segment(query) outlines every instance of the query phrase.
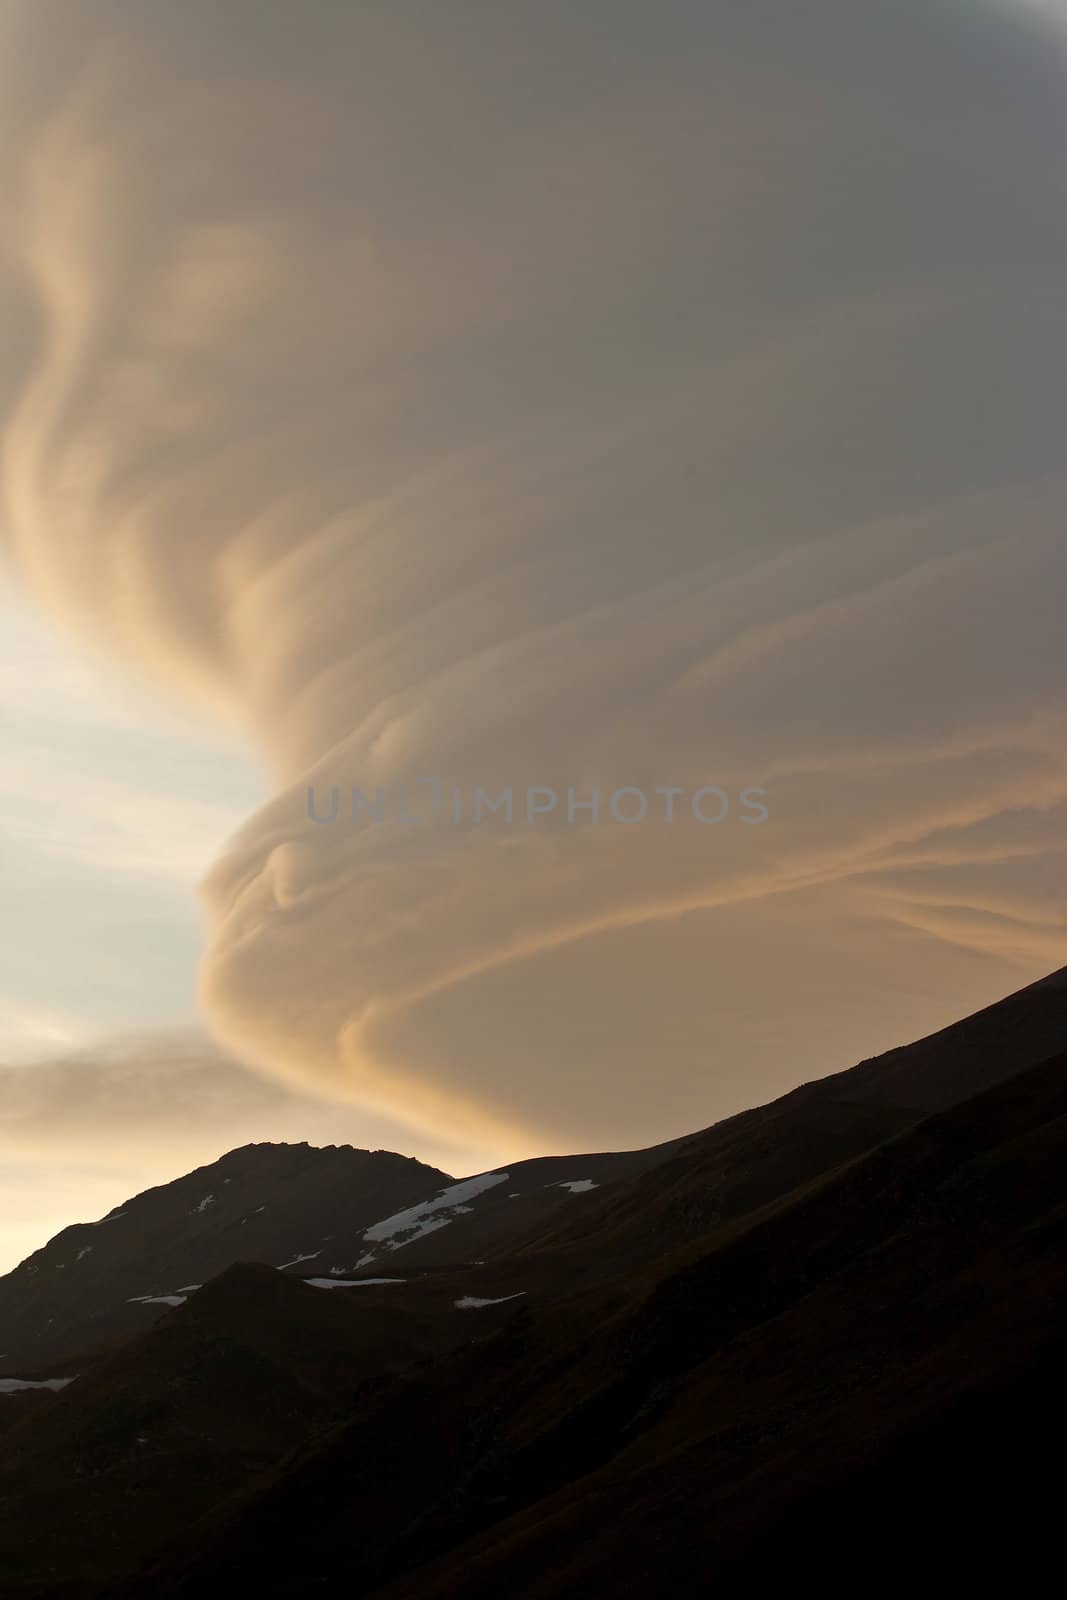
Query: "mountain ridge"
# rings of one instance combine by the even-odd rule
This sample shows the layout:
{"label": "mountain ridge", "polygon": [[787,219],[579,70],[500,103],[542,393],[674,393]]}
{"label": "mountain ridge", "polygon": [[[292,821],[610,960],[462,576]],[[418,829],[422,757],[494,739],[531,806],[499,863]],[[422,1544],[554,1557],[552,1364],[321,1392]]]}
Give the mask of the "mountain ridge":
{"label": "mountain ridge", "polygon": [[[225,1257],[235,1238],[260,1239],[273,1260],[244,1259],[96,1320],[110,1329],[75,1370],[41,1364],[9,1377],[70,1377],[65,1386],[0,1394],[0,1581],[15,1600],[165,1600],[236,1585],[272,1593],[343,1584],[368,1600],[522,1597],[704,1595],[711,1580],[786,1582],[793,1548],[815,1564],[821,1539],[862,1560],[864,1539],[902,1582],[918,1558],[916,1542],[889,1532],[858,1486],[909,1510],[945,1576],[953,1571],[944,1535],[914,1485],[939,1504],[958,1542],[972,1505],[1007,1527],[1000,1553],[1026,1529],[1027,1561],[1050,1553],[1038,1456],[1024,1460],[1019,1406],[1039,1407],[1049,1428],[1067,1420],[1054,1352],[1067,1334],[1067,974],[1063,970],[941,1031],[681,1139],[646,1151],[543,1158],[459,1180],[390,1152],[247,1145],[85,1228],[117,1240],[143,1209],[148,1242],[111,1262],[104,1287],[143,1270],[155,1240],[160,1275],[181,1260]],[[27,1353],[48,1346],[47,1326],[32,1296],[21,1305]],[[285,1219],[255,1235],[240,1220],[252,1198]],[[40,1281],[41,1271],[0,1281],[0,1349],[5,1299]],[[342,1237],[277,1258],[324,1227]],[[268,1169],[279,1179],[272,1203],[257,1188]],[[853,1524],[841,1534],[837,1505],[848,1504]],[[286,1212],[282,1194],[308,1201]]]}
{"label": "mountain ridge", "polygon": [[[146,1327],[164,1304],[239,1260],[260,1260],[287,1272],[348,1280],[402,1264],[405,1275],[494,1260],[502,1254],[553,1251],[558,1271],[565,1271],[568,1228],[577,1227],[584,1242],[601,1226],[604,1264],[618,1268],[738,1216],[892,1137],[920,1119],[1043,1059],[1067,1041],[1067,967],[911,1044],[900,1046],[684,1137],[642,1150],[531,1158],[476,1178],[494,1180],[467,1194],[475,1179],[456,1179],[411,1157],[342,1145],[246,1144],[172,1182],[144,1191],[94,1223],[73,1224],[0,1280],[0,1377],[52,1376],[55,1363],[77,1359]],[[386,1223],[397,1224],[389,1238],[363,1237]],[[612,1187],[622,1179],[638,1180],[622,1197]],[[413,1207],[417,1213],[405,1230],[400,1222]]]}

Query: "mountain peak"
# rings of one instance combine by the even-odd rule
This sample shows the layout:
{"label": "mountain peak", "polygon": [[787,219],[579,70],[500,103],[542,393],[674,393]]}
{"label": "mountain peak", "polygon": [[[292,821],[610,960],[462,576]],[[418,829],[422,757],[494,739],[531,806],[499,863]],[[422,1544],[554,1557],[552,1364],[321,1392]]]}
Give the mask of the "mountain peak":
{"label": "mountain peak", "polygon": [[452,1184],[451,1175],[411,1158],[387,1151],[366,1151],[344,1145],[319,1148],[308,1144],[262,1143],[239,1147],[175,1180],[133,1196],[96,1221],[70,1225],[0,1281],[0,1324],[4,1329],[4,1370],[28,1355],[37,1363],[100,1347],[129,1334],[238,1261],[252,1261],[285,1271],[306,1263],[354,1267],[362,1252],[365,1229]]}

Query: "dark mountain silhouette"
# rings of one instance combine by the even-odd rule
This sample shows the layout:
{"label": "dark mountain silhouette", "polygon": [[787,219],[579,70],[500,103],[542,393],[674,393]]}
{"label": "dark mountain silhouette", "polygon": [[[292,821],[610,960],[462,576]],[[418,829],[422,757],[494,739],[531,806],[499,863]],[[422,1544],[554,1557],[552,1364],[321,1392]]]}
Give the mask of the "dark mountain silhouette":
{"label": "dark mountain silhouette", "polygon": [[[197,1534],[202,1545],[191,1558],[172,1553],[152,1592],[190,1596],[212,1585],[339,1586],[349,1565],[345,1542],[357,1531],[362,1593],[432,1600],[455,1596],[704,1595],[721,1582],[789,1581],[847,1550],[903,1581],[921,1561],[942,1572],[982,1569],[974,1510],[997,1517],[994,1550],[1020,1573],[1059,1543],[1052,1484],[1039,1453],[1021,1451],[1035,1420],[1014,1410],[1021,1397],[1042,1404],[1042,1424],[1056,1437],[1065,1414],[1053,1367],[1067,1329],[1064,1162],[1067,1157],[1067,1054],[915,1129],[790,1198],[611,1288],[519,1312],[494,1339],[359,1397],[351,1419]],[[842,1496],[855,1522],[841,1530]]]}
{"label": "dark mountain silhouette", "polygon": [[[228,1587],[266,1594],[340,1590],[398,1600],[452,1596],[703,1595],[719,1583],[858,1580],[857,1573],[974,1579],[1002,1568],[1016,1584],[1052,1545],[1052,1484],[1033,1442],[1036,1416],[1054,1438],[1062,1420],[1058,1351],[1067,1327],[1067,973],[1061,973],[937,1034],[656,1151],[535,1161],[462,1182],[383,1153],[252,1147],[150,1195],[153,1245],[117,1253],[97,1281],[102,1301],[149,1261],[215,1261],[253,1198],[280,1215],[282,1182],[306,1201],[283,1247],[309,1256],[319,1230],[323,1253],[277,1272],[281,1233],[254,1235],[270,1265],[224,1260],[174,1307],[133,1307],[146,1327],[98,1310],[102,1350],[65,1389],[1,1395],[0,1584],[14,1596],[191,1595]],[[240,1202],[217,1234],[199,1234],[206,1174],[237,1184]],[[0,1286],[26,1341],[40,1312],[24,1264]],[[321,1157],[338,1182],[310,1178]],[[265,1200],[270,1168],[288,1175]],[[42,1363],[18,1377],[58,1375]]]}
{"label": "dark mountain silhouette", "polygon": [[148,1191],[120,1205],[99,1222],[69,1226],[0,1281],[0,1379],[26,1366],[68,1360],[150,1326],[158,1317],[164,1300],[204,1283],[238,1260],[263,1260],[275,1266],[324,1246],[327,1231],[358,1238],[363,1228],[450,1180],[448,1176],[415,1160],[382,1151],[261,1144],[238,1149],[176,1181]]}
{"label": "dark mountain silhouette", "polygon": [[99,1222],[70,1226],[0,1280],[0,1378],[62,1363],[71,1371],[152,1323],[234,1262],[259,1261],[299,1278],[349,1279],[475,1262],[498,1242],[512,1240],[613,1178],[641,1171],[671,1149],[534,1159],[464,1180],[391,1152],[263,1144],[234,1150],[216,1162],[125,1202]]}

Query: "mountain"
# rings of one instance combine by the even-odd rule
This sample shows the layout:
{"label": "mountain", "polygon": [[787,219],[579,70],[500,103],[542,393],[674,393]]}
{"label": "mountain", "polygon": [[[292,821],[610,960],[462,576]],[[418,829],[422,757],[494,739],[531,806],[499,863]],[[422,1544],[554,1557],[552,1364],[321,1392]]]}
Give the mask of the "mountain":
{"label": "mountain", "polygon": [[[742,1113],[698,1134],[643,1151],[537,1158],[463,1180],[390,1152],[264,1144],[244,1147],[187,1176],[128,1200],[98,1222],[70,1226],[0,1281],[0,1381],[80,1362],[149,1325],[165,1310],[237,1261],[260,1261],[305,1278],[340,1278],[465,1266],[522,1248],[537,1257],[551,1250],[555,1279],[616,1271],[754,1208],[890,1137],[921,1118],[1048,1056],[1067,1043],[1067,973],[1065,969],[931,1036],[798,1089],[765,1107]],[[578,1254],[568,1275],[568,1232],[577,1228]],[[617,1184],[646,1176],[620,1192]]]}
{"label": "mountain", "polygon": [[402,1248],[404,1273],[475,1262],[499,1241],[511,1239],[612,1179],[638,1172],[661,1158],[661,1150],[533,1159],[460,1181],[419,1161],[383,1151],[262,1144],[231,1151],[218,1161],[126,1201],[97,1222],[69,1226],[0,1281],[0,1380],[65,1363],[74,1368],[152,1323],[235,1262],[259,1261],[299,1278],[347,1281],[394,1268],[393,1255]]}
{"label": "mountain", "polygon": [[362,1594],[397,1600],[487,1600],[496,1596],[703,1596],[718,1586],[778,1584],[829,1570],[850,1583],[874,1562],[882,1579],[913,1581],[917,1566],[942,1578],[987,1575],[999,1562],[1025,1586],[1059,1547],[1058,1489],[1034,1433],[1056,1440],[1067,1417],[1059,1365],[1067,1329],[1067,1054],[932,1119],[789,1198],[610,1288],[522,1310],[492,1340],[358,1396],[351,1418],[197,1532],[192,1552],[179,1546],[133,1593],[188,1596],[236,1584],[330,1591],[347,1579],[355,1538]]}
{"label": "mountain", "polygon": [[[913,1577],[922,1530],[928,1570],[962,1571],[968,1518],[978,1515],[1001,1555],[1014,1539],[1041,1550],[1047,1488],[1024,1432],[1036,1406],[1049,1429],[1061,1420],[1056,1344],[1067,1331],[1067,971],[932,1036],[652,1151],[536,1160],[461,1181],[387,1153],[254,1145],[118,1209],[109,1222],[66,1232],[0,1283],[0,1349],[21,1352],[0,1367],[0,1381],[78,1377],[63,1387],[0,1394],[0,1583],[14,1596],[189,1595],[224,1584],[273,1594],[336,1587],[391,1600],[467,1595],[704,1595],[712,1581],[779,1581],[876,1548],[879,1568]],[[93,1278],[67,1278],[71,1246],[103,1236]],[[82,1352],[60,1368],[34,1350]],[[132,1283],[167,1306],[124,1295]]]}
{"label": "mountain", "polygon": [[0,1379],[21,1371],[28,1359],[37,1367],[77,1358],[151,1325],[165,1305],[174,1304],[237,1260],[264,1260],[276,1266],[330,1247],[326,1232],[357,1239],[365,1227],[451,1181],[447,1175],[414,1160],[383,1151],[262,1144],[236,1150],[182,1178],[132,1198],[96,1222],[69,1226],[0,1281]]}

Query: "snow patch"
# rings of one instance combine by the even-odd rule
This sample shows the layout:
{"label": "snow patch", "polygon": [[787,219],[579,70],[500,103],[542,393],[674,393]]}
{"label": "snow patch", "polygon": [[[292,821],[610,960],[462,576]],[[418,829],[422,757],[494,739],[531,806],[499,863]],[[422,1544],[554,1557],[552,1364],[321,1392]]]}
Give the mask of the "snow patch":
{"label": "snow patch", "polygon": [[511,1295],[495,1298],[484,1298],[469,1296],[462,1297],[454,1302],[456,1308],[465,1310],[470,1309],[478,1309],[507,1302],[515,1298],[523,1297],[527,1291],[520,1291]]}
{"label": "snow patch", "polygon": [[348,1280],[331,1277],[325,1278],[313,1277],[302,1280],[313,1287],[327,1289],[401,1283],[406,1280],[396,1278],[371,1278],[355,1280]]}
{"label": "snow patch", "polygon": [[585,1192],[600,1187],[598,1183],[588,1179],[566,1180],[547,1185],[545,1187],[558,1187],[566,1189],[572,1194]]}
{"label": "snow patch", "polygon": [[57,1378],[37,1381],[8,1378],[0,1379],[0,1394],[7,1394],[29,1390],[47,1389],[56,1393],[75,1381],[73,1377],[68,1378]]}
{"label": "snow patch", "polygon": [[289,1267],[300,1263],[304,1261],[317,1258],[321,1254],[321,1250],[304,1254],[299,1254],[291,1260],[280,1265],[277,1270],[282,1271]]}
{"label": "snow patch", "polygon": [[203,1285],[197,1284],[183,1286],[172,1292],[159,1294],[155,1293],[139,1297],[130,1297],[128,1303],[155,1305],[159,1304],[171,1307],[176,1307],[184,1304],[188,1296],[198,1291]]}
{"label": "snow patch", "polygon": [[456,1216],[469,1213],[473,1208],[466,1203],[508,1179],[508,1172],[489,1172],[447,1187],[432,1198],[391,1216],[371,1226],[363,1234],[363,1242],[374,1242],[387,1251],[394,1251],[449,1224]]}
{"label": "snow patch", "polygon": [[214,1204],[216,1198],[214,1194],[207,1194],[194,1209],[193,1214],[203,1213],[210,1205]]}

